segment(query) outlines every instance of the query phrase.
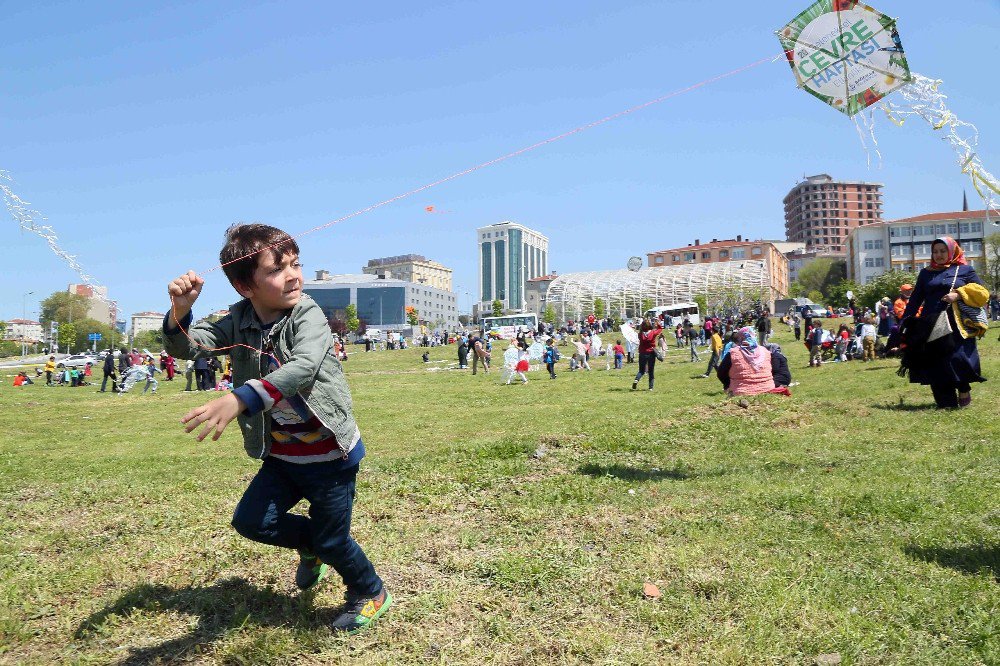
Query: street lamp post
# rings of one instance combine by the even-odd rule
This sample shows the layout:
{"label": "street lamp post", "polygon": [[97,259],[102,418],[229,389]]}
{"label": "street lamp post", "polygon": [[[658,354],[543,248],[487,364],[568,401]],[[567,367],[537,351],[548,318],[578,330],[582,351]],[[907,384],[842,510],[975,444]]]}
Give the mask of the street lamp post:
{"label": "street lamp post", "polygon": [[[22,322],[26,322],[26,299],[27,295],[33,295],[33,290],[22,294]],[[26,323],[22,323],[22,334],[21,332],[22,352],[21,357],[24,358],[26,354],[26,344],[25,339]]]}

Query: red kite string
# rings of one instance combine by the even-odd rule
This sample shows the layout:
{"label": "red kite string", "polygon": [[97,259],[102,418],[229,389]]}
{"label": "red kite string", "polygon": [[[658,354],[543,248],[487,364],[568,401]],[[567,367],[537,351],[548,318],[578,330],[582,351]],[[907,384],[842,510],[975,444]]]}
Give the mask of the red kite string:
{"label": "red kite string", "polygon": [[[297,234],[292,237],[296,239],[369,212],[482,169],[492,166],[536,149],[649,107],[751,69],[769,62],[774,62],[784,58],[786,54],[782,53],[775,56],[770,56],[730,71],[671,92],[643,103],[591,122],[490,160],[476,165],[384,200]],[[175,323],[194,344],[208,351],[223,351],[239,346],[247,347],[258,353],[264,352],[245,345],[232,345],[227,347],[209,348],[197,343],[177,321],[175,309],[172,304],[172,313]],[[211,268],[204,273],[209,273],[275,246],[269,246]]]}

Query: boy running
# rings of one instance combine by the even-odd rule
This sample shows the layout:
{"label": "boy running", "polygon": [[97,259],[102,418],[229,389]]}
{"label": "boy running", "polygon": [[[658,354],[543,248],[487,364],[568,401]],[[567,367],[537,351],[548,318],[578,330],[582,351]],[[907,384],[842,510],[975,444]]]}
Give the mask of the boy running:
{"label": "boy running", "polygon": [[[299,551],[300,561],[295,577],[297,586],[306,591],[322,581],[331,565],[344,580],[346,603],[332,623],[333,630],[353,633],[367,627],[388,609],[393,601],[361,547],[349,535],[356,479],[365,448],[352,413],[350,392],[334,350],[327,320],[319,306],[302,291],[302,272],[297,243],[282,230],[263,224],[238,224],[229,228],[219,257],[228,280],[244,299],[230,308],[230,314],[215,323],[204,321],[191,326],[191,310],[205,282],[191,270],[171,282],[168,288],[174,306],[163,322],[167,353],[187,359],[230,353],[235,391],[189,411],[182,419],[188,433],[202,426],[195,439],[202,442],[210,433],[215,441],[234,418],[238,420],[247,454],[264,462],[235,509],[232,525],[244,538]],[[309,501],[309,517],[288,513],[303,498]]]}

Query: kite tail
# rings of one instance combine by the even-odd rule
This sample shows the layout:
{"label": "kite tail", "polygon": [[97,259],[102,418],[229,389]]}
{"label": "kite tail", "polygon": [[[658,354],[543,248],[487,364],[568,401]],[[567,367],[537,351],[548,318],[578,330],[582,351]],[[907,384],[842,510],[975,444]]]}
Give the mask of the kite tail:
{"label": "kite tail", "polygon": [[955,153],[960,170],[968,176],[975,190],[983,200],[988,214],[998,215],[993,224],[1000,224],[1000,181],[986,168],[978,154],[979,131],[975,125],[962,120],[948,108],[946,95],[940,91],[941,82],[913,72],[911,82],[898,90],[905,102],[900,104],[884,101],[881,106],[891,121],[901,126],[907,117],[917,117],[925,121],[933,131],[942,132],[942,140],[948,143]]}

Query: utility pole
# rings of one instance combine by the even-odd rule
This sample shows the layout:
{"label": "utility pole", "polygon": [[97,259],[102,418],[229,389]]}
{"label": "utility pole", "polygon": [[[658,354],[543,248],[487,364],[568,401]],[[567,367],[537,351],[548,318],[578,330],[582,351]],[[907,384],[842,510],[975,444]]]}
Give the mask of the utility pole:
{"label": "utility pole", "polygon": [[[22,299],[22,322],[26,322],[26,299],[27,295],[32,295],[34,291],[30,291],[23,294]],[[24,358],[26,354],[26,344],[25,339],[26,327],[26,323],[22,323],[22,335],[21,333],[22,350],[21,357]]]}

